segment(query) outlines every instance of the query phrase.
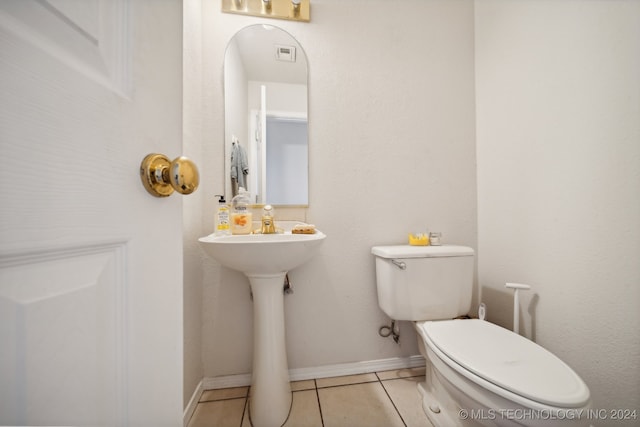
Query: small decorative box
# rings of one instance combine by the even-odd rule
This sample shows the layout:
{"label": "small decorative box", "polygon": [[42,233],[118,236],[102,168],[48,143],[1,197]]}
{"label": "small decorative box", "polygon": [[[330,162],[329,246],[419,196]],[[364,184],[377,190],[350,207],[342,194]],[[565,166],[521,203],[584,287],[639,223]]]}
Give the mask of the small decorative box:
{"label": "small decorative box", "polygon": [[426,246],[430,244],[429,234],[427,233],[417,233],[413,234],[409,234],[409,244],[415,246]]}

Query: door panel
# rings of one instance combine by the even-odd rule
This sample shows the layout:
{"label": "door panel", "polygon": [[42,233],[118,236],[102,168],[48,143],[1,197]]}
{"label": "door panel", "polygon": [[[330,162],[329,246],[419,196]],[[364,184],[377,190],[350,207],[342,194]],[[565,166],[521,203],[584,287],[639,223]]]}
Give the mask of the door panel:
{"label": "door panel", "polygon": [[20,425],[61,425],[67,422],[68,401],[74,402],[75,422],[79,425],[125,425],[126,420],[123,406],[126,402],[126,363],[122,356],[126,353],[125,324],[126,291],[124,269],[126,246],[121,242],[107,245],[56,250],[21,256],[5,257],[0,264],[0,323],[3,344],[0,350],[3,378],[0,384],[0,394],[9,398],[0,400],[0,412],[3,424]]}
{"label": "door panel", "polygon": [[58,0],[3,0],[0,4],[0,24],[7,30],[60,61],[82,72],[85,76],[93,79],[125,95],[130,92],[131,52],[131,2],[127,0],[84,0],[80,1]]}

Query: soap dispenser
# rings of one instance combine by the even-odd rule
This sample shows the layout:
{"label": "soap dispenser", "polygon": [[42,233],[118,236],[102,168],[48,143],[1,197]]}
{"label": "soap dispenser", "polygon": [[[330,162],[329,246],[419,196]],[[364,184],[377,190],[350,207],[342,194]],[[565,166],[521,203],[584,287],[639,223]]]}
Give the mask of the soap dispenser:
{"label": "soap dispenser", "polygon": [[250,234],[252,230],[252,214],[250,210],[250,199],[246,190],[242,187],[240,187],[239,194],[234,197],[231,202],[231,230],[232,234]]}
{"label": "soap dispenser", "polygon": [[229,207],[226,203],[224,195],[216,195],[216,197],[219,197],[218,203],[218,207],[216,212],[215,221],[215,234],[219,236],[229,235],[231,234],[230,219],[230,211]]}

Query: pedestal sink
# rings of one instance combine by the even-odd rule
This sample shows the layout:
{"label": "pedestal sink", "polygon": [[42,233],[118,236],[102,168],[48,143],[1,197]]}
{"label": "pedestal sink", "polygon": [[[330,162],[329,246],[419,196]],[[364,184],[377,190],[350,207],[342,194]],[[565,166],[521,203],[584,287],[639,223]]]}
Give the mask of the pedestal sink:
{"label": "pedestal sink", "polygon": [[315,234],[262,234],[219,236],[212,235],[200,238],[200,242],[207,254],[226,267],[242,272],[248,277],[253,295],[254,319],[254,344],[253,367],[250,402],[250,417],[254,427],[280,427],[286,422],[291,406],[292,397],[289,381],[285,336],[283,288],[285,276],[287,272],[311,259],[327,235],[317,230]]}

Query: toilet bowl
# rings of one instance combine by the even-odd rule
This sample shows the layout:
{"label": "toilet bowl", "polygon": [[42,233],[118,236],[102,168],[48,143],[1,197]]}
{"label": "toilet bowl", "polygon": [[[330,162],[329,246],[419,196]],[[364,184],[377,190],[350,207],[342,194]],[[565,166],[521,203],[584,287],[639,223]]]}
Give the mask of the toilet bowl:
{"label": "toilet bowl", "polygon": [[373,247],[372,252],[376,257],[376,276],[379,306],[391,319],[413,321],[417,334],[420,351],[426,361],[426,378],[418,387],[423,399],[423,410],[435,427],[466,426],[589,426],[590,393],[585,383],[567,364],[547,350],[522,336],[487,321],[476,319],[451,319],[468,313],[473,279],[473,249],[459,246],[419,247],[398,245]]}
{"label": "toilet bowl", "polygon": [[418,386],[423,398],[423,409],[434,426],[470,425],[505,426],[553,426],[560,425],[575,426],[588,425],[589,391],[586,385],[572,369],[557,357],[542,347],[506,329],[482,320],[464,320],[424,321],[413,323],[418,334],[420,351],[427,361],[427,380]]}

